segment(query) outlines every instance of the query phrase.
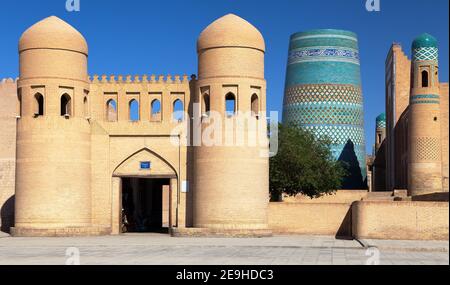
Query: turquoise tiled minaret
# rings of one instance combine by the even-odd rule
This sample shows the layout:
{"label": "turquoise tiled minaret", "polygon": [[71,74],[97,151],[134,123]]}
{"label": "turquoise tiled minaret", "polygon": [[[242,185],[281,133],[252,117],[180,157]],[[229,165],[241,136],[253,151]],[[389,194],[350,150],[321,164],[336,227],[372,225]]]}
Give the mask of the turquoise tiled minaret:
{"label": "turquoise tiled minaret", "polygon": [[283,122],[296,124],[310,130],[321,138],[326,136],[332,140],[332,151],[336,159],[346,162],[350,173],[344,182],[343,188],[350,189],[357,189],[366,188],[366,160],[363,111],[363,101],[361,89],[359,50],[357,36],[353,32],[338,30],[327,29],[323,30],[315,30],[293,34],[290,39],[290,43],[286,79],[283,116]]}

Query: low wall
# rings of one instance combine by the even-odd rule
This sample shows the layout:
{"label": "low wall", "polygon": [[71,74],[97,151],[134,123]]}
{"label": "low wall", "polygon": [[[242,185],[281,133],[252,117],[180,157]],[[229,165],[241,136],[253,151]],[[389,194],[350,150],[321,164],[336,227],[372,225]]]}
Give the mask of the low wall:
{"label": "low wall", "polygon": [[269,220],[269,227],[274,234],[296,234],[319,235],[332,235],[340,237],[351,237],[351,204],[347,203],[299,203],[277,202],[273,202],[269,204],[268,218]]}
{"label": "low wall", "polygon": [[434,193],[422,195],[420,195],[412,197],[412,201],[425,201],[444,202],[449,202],[449,194],[448,192],[444,192],[442,193]]}
{"label": "low wall", "polygon": [[311,199],[310,197],[303,195],[298,195],[294,197],[290,197],[286,196],[282,198],[284,202],[295,203],[350,203],[357,201],[367,197],[369,193],[367,190],[339,190],[334,193],[330,195],[325,195],[319,198]]}
{"label": "low wall", "polygon": [[385,239],[408,240],[449,240],[449,204],[445,202],[424,202],[404,201],[400,202],[384,201],[358,201],[353,204],[352,209],[352,232],[354,237],[360,239]]}

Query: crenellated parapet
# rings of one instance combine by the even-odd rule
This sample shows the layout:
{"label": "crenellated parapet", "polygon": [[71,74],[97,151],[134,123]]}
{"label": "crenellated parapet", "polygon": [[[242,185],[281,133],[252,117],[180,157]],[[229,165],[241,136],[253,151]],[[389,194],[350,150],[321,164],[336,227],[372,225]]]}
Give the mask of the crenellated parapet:
{"label": "crenellated parapet", "polygon": [[92,118],[101,121],[123,121],[127,122],[132,121],[171,122],[173,118],[173,114],[180,109],[187,112],[187,107],[190,103],[191,93],[191,80],[195,80],[195,75],[190,78],[186,75],[153,75],[109,75],[93,75],[87,80],[91,82],[89,94]]}
{"label": "crenellated parapet", "polygon": [[3,78],[2,80],[1,78],[0,85],[11,84],[17,84],[17,82],[19,78],[14,78],[16,79],[10,78]]}
{"label": "crenellated parapet", "polygon": [[7,95],[11,97],[17,97],[17,82],[18,78],[14,79],[12,78],[5,78],[0,80],[0,96],[4,97]]}
{"label": "crenellated parapet", "polygon": [[135,76],[129,75],[124,76],[122,75],[94,75],[89,77],[89,81],[94,84],[98,83],[103,84],[117,83],[122,84],[130,83],[137,84],[186,84],[190,82],[188,75],[175,75],[173,76],[169,74],[165,76],[163,75],[157,75],[151,74],[153,75],[133,75]]}
{"label": "crenellated parapet", "polygon": [[14,118],[20,115],[19,98],[17,91],[17,79],[9,78],[4,79],[0,80],[0,118]]}

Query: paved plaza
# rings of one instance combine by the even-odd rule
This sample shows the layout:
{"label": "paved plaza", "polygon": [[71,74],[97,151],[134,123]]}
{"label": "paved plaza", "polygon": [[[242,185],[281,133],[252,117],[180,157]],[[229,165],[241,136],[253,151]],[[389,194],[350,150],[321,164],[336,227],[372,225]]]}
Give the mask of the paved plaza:
{"label": "paved plaza", "polygon": [[268,238],[172,238],[167,235],[157,234],[130,234],[119,236],[60,238],[15,238],[2,234],[0,238],[0,265],[64,265],[79,252],[79,263],[83,265],[117,264],[122,265],[279,265],[361,265],[367,264],[396,265],[409,265],[434,264],[449,265],[449,241],[410,241],[342,240],[326,236],[276,236]]}

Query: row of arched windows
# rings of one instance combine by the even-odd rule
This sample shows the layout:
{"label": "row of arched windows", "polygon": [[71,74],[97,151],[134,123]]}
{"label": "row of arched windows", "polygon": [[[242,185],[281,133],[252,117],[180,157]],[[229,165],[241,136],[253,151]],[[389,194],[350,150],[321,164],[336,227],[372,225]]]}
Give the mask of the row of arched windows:
{"label": "row of arched windows", "polygon": [[[72,116],[72,98],[66,93],[60,97],[60,115],[65,117],[69,117]],[[34,113],[35,117],[42,116],[44,116],[45,108],[45,101],[44,96],[40,93],[36,93],[34,97],[35,99],[35,111]],[[85,96],[83,100],[83,105],[85,118],[89,115],[89,111],[88,100],[86,96]]]}
{"label": "row of arched windows", "polygon": [[[72,116],[72,98],[66,93],[60,97],[60,115],[68,117]],[[236,114],[237,111],[236,96],[230,92],[225,95],[225,111],[227,116],[232,116]],[[106,104],[106,121],[117,121],[117,105],[115,99],[109,99]],[[184,120],[184,104],[180,99],[176,99],[173,103],[172,109],[173,115],[173,120],[180,121]],[[129,100],[128,112],[129,110],[128,116],[130,121],[138,121],[140,112],[139,103],[136,99]],[[150,105],[150,109],[151,119],[157,121],[161,120],[161,101],[155,98]],[[44,116],[44,96],[40,93],[35,93],[35,99],[36,103],[35,116]],[[257,116],[259,113],[259,98],[257,94],[253,94],[251,97],[251,111],[253,116]],[[210,111],[210,98],[208,94],[204,94],[203,97],[203,113],[207,115]],[[88,101],[86,95],[83,100],[84,113],[87,118],[89,112]]]}
{"label": "row of arched windows", "polygon": [[[128,117],[130,121],[140,121],[140,109],[139,102],[135,99],[131,99],[128,104]],[[172,119],[179,122],[184,120],[184,105],[181,99],[177,99],[173,102],[172,115]],[[117,121],[117,102],[113,99],[109,99],[106,103],[106,120],[112,122]],[[154,99],[150,105],[150,113],[152,121],[161,121],[161,103],[159,99]]]}
{"label": "row of arched windows", "polygon": [[[231,116],[235,115],[237,111],[236,96],[231,92],[230,92],[225,95],[225,112],[227,116]],[[253,116],[258,116],[259,112],[259,98],[257,94],[253,94],[251,97],[251,111]],[[203,97],[203,103],[202,110],[204,114],[208,114],[210,111],[210,97],[208,94],[204,94]]]}

